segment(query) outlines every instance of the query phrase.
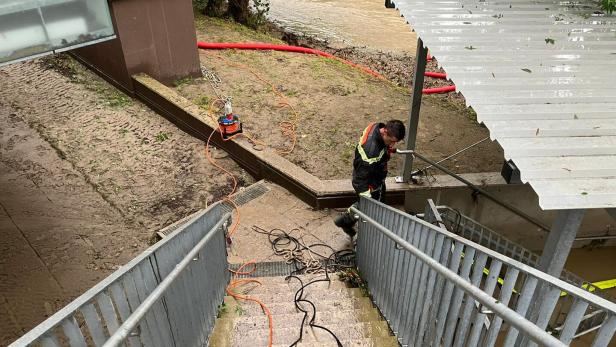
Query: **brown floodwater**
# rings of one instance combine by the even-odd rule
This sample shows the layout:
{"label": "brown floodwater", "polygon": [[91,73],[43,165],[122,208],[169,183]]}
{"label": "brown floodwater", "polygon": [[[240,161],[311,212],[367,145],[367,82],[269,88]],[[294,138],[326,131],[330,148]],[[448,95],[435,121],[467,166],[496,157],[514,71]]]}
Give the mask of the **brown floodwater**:
{"label": "brown floodwater", "polygon": [[269,18],[287,30],[293,32],[325,39],[333,43],[340,43],[352,46],[364,46],[368,48],[386,52],[407,53],[415,54],[417,36],[396,9],[385,9],[383,0],[355,0],[351,1],[337,0],[269,0],[270,4]]}

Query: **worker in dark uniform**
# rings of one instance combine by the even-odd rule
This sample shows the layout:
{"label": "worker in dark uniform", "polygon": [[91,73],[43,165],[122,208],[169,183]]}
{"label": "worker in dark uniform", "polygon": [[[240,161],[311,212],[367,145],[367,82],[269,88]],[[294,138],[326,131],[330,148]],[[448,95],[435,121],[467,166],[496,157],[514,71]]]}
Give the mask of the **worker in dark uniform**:
{"label": "worker in dark uniform", "polygon": [[[353,166],[352,184],[354,189],[359,196],[370,197],[377,200],[383,200],[386,188],[385,185],[385,179],[387,176],[387,164],[391,155],[395,151],[393,145],[404,138],[405,134],[405,128],[403,123],[398,120],[391,120],[386,123],[371,123],[363,132],[355,151],[355,155]],[[335,224],[352,238],[356,233],[354,227],[356,221],[351,214],[349,210],[339,216],[334,220]]]}

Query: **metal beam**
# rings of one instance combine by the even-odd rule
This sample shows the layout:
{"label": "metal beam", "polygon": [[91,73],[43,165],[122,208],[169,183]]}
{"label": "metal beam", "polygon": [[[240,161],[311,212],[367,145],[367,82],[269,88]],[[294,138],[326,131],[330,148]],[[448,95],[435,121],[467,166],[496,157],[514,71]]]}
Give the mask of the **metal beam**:
{"label": "metal beam", "polygon": [[[425,69],[426,67],[428,50],[424,46],[422,40],[418,38],[417,44],[416,57],[415,72],[413,80],[413,90],[411,98],[411,108],[407,125],[407,129],[406,150],[415,150],[416,144],[418,125],[420,112]],[[413,156],[405,156],[404,163],[401,175],[403,182],[410,182],[413,160]]]}
{"label": "metal beam", "polygon": [[572,210],[559,210],[545,244],[544,249],[538,263],[538,269],[555,277],[560,277],[561,273],[563,269],[584,216],[585,209],[574,209]]}
{"label": "metal beam", "polygon": [[463,183],[473,190],[474,193],[480,194],[524,219],[539,227],[542,230],[549,232],[548,227],[543,225],[540,221],[535,219],[516,207],[508,203],[503,201],[485,190],[473,184],[459,175],[418,153],[413,150],[399,150],[395,151],[400,154],[407,154],[406,158],[415,156],[421,160],[429,164],[452,177]]}

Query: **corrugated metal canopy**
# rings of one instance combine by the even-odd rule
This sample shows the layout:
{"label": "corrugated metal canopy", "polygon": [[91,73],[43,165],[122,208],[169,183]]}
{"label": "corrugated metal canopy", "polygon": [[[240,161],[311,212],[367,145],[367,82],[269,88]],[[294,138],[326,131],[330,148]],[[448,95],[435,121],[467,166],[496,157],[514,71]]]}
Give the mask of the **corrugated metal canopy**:
{"label": "corrugated metal canopy", "polygon": [[573,2],[569,1],[409,0],[397,0],[395,5],[420,37],[477,114],[478,121],[486,124],[492,138],[503,147],[506,159],[511,159],[520,168],[522,181],[529,183],[538,195],[540,207],[545,210],[562,209],[610,208],[616,205],[616,16],[603,16],[595,1]]}

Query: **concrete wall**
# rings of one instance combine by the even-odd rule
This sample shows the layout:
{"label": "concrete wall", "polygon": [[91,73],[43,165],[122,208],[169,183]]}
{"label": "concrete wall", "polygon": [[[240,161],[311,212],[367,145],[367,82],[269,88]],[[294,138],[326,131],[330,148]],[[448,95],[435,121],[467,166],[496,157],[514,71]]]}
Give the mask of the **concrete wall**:
{"label": "concrete wall", "polygon": [[192,0],[114,0],[109,3],[117,39],[73,51],[77,58],[111,82],[128,92],[134,92],[131,76],[138,73],[145,73],[166,84],[185,76],[200,76],[200,69],[196,41]]}
{"label": "concrete wall", "polygon": [[[541,251],[545,242],[547,234],[543,231],[529,222],[482,196],[474,197],[470,189],[464,186],[450,187],[433,186],[422,189],[416,189],[407,192],[405,198],[405,209],[412,213],[423,213],[427,198],[433,199],[437,205],[446,205],[457,209],[462,213],[496,231],[508,238],[532,250]],[[556,214],[552,212],[539,210],[538,197],[529,185],[516,185],[498,184],[487,186],[483,188],[503,200],[511,204],[550,227]],[[609,225],[611,230],[616,229],[616,221],[610,217],[604,209],[598,210],[587,210],[578,236],[585,236],[603,235]],[[589,244],[589,241],[575,241],[574,248],[581,247]],[[615,245],[616,241],[610,241],[607,245]],[[610,235],[616,235],[615,231],[611,231]]]}

